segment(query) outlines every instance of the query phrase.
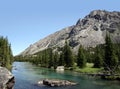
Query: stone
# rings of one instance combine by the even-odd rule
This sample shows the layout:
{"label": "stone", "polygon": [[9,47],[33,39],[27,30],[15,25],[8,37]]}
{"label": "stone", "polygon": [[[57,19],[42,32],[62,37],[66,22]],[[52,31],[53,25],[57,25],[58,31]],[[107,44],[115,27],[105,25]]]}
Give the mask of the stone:
{"label": "stone", "polygon": [[63,80],[53,79],[44,79],[43,81],[39,81],[38,84],[41,85],[41,84],[46,85],[52,87],[66,86],[70,86],[75,85],[78,83],[71,82],[67,80]]}
{"label": "stone", "polygon": [[15,82],[15,81],[14,77],[10,71],[3,67],[0,67],[0,89],[13,89]]}
{"label": "stone", "polygon": [[57,66],[56,71],[64,71],[65,67],[64,69],[64,66]]}

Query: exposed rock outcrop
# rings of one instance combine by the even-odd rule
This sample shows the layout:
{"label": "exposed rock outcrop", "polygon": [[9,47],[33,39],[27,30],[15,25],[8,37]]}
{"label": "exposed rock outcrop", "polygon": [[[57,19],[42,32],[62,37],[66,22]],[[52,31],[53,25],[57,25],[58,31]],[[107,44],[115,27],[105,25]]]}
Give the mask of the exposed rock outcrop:
{"label": "exposed rock outcrop", "polygon": [[15,81],[14,77],[6,68],[2,67],[0,67],[0,89],[13,89]]}
{"label": "exposed rock outcrop", "polygon": [[105,43],[105,39],[106,31],[109,31],[111,33],[114,43],[115,41],[120,42],[120,12],[115,12],[117,11],[111,12],[110,12],[102,10],[96,10],[94,11],[93,11],[88,15],[84,18],[77,21],[76,25],[75,25],[65,28],[64,29],[54,33],[45,38],[40,40],[37,42],[33,44],[20,54],[21,55],[28,55],[35,54],[35,53],[43,50],[49,48],[63,47],[65,43],[65,40],[68,40],[70,45],[72,48],[75,54],[75,51],[76,53],[80,44],[84,46],[85,47],[94,47],[99,44],[103,44]]}

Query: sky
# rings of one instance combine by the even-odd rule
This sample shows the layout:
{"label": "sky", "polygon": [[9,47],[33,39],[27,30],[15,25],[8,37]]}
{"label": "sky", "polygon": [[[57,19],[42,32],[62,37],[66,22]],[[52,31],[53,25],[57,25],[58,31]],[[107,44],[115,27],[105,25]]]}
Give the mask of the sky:
{"label": "sky", "polygon": [[9,43],[11,43],[11,47],[13,52],[13,55],[17,55],[23,51],[32,44],[49,35],[66,27],[73,25],[75,25],[78,19],[83,18],[87,15],[92,11],[95,10],[99,10],[116,11],[120,11],[120,0],[0,0],[0,36],[8,37]]}

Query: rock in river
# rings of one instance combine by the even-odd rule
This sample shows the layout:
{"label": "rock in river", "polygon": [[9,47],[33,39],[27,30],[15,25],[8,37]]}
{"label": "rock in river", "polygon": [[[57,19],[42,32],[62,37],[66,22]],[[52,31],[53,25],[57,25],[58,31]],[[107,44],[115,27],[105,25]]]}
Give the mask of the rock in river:
{"label": "rock in river", "polygon": [[0,89],[13,89],[14,85],[15,82],[14,77],[11,73],[11,72],[6,69],[7,68],[1,67],[0,68]]}
{"label": "rock in river", "polygon": [[41,84],[53,87],[56,86],[65,86],[76,85],[78,83],[71,82],[67,80],[63,80],[53,79],[45,79],[43,80],[38,82],[38,84]]}

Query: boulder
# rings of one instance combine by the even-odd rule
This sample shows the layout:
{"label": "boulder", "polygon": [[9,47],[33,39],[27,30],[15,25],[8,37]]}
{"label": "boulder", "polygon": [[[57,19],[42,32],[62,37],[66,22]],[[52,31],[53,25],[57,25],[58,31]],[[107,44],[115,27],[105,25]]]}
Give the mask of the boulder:
{"label": "boulder", "polygon": [[14,76],[12,75],[10,71],[3,67],[0,67],[0,89],[13,89],[15,82]]}
{"label": "boulder", "polygon": [[42,85],[40,84],[46,85],[51,87],[55,87],[56,85],[56,87],[63,86],[67,86],[74,85],[78,84],[67,80],[63,80],[53,79],[44,79],[43,81],[39,81],[38,84]]}
{"label": "boulder", "polygon": [[64,66],[57,66],[56,71],[64,71],[65,67],[64,69]]}

